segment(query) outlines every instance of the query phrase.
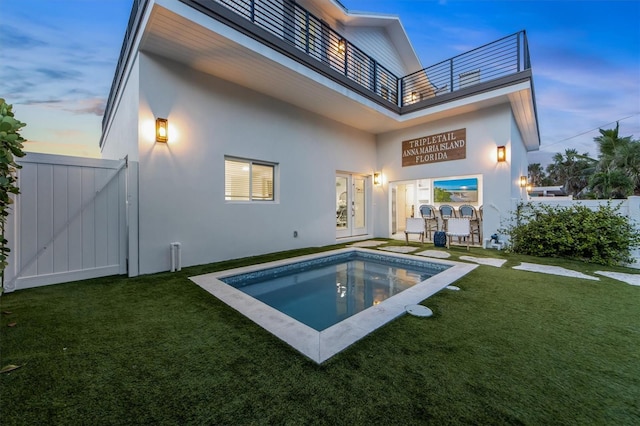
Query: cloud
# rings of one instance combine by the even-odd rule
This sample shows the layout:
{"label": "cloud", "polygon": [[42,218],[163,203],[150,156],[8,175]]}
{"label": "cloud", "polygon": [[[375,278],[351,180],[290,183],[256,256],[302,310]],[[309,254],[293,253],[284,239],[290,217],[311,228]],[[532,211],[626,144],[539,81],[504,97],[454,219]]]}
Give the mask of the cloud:
{"label": "cloud", "polygon": [[[584,52],[580,43],[560,45],[557,41],[560,34],[550,33],[535,50],[543,53],[533,64],[533,71],[542,143],[541,150],[551,150],[561,152],[571,148],[597,156],[597,147],[592,138],[599,135],[597,128],[614,128],[616,120],[621,120],[621,135],[640,135],[640,76],[636,62],[627,55],[605,54],[598,50]],[[569,32],[564,38],[579,37],[578,33],[573,34]]]}
{"label": "cloud", "polygon": [[[14,103],[23,103],[46,102],[51,106],[68,102],[79,102],[85,99],[84,103],[96,105],[95,99],[108,96],[114,65],[117,59],[118,50],[115,43],[99,39],[105,35],[90,26],[82,26],[80,21],[71,25],[63,20],[53,18],[48,22],[41,20],[42,16],[21,10],[26,16],[19,15],[13,16],[0,34],[0,62],[6,67],[2,73],[11,78],[3,78],[6,89],[4,96]],[[78,112],[87,110],[94,114],[102,109],[92,106],[75,108]]]}
{"label": "cloud", "polygon": [[68,110],[77,114],[90,114],[102,117],[104,113],[105,108],[106,100],[105,98],[91,98],[89,99],[83,99],[77,102],[75,108]]}
{"label": "cloud", "polygon": [[62,70],[47,68],[36,68],[35,71],[45,76],[46,78],[54,80],[71,80],[76,81],[80,79],[83,75],[82,73],[77,71],[71,70]]}
{"label": "cloud", "polygon": [[3,48],[15,47],[22,49],[29,49],[47,46],[49,44],[39,38],[35,37],[28,33],[22,31],[18,28],[8,23],[3,23],[4,29],[3,28],[2,40]]}
{"label": "cloud", "polygon": [[55,109],[81,115],[86,114],[95,115],[100,117],[104,114],[106,99],[104,98],[82,98],[75,100],[63,100],[59,99],[53,100],[36,100],[34,99],[23,102],[22,104],[27,105]]}

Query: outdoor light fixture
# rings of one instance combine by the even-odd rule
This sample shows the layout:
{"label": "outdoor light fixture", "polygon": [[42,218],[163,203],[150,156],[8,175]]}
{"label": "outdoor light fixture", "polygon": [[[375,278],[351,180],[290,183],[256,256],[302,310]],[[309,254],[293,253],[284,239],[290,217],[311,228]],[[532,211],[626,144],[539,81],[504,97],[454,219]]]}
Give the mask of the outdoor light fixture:
{"label": "outdoor light fixture", "polygon": [[525,187],[527,186],[528,180],[526,176],[520,176],[520,180],[519,181],[520,187]]}
{"label": "outdoor light fixture", "polygon": [[526,189],[527,193],[530,193],[531,192],[533,188],[531,183],[529,183],[526,185]]}
{"label": "outdoor light fixture", "polygon": [[506,147],[504,146],[498,146],[497,149],[497,160],[498,162],[502,162],[506,161]]}
{"label": "outdoor light fixture", "polygon": [[168,140],[168,120],[164,118],[157,118],[156,121],[156,141],[166,143]]}
{"label": "outdoor light fixture", "polygon": [[338,51],[342,54],[344,54],[346,50],[346,40],[343,38],[341,38],[338,43]]}
{"label": "outdoor light fixture", "polygon": [[381,172],[376,172],[374,173],[373,182],[375,186],[380,186],[382,183],[382,177]]}
{"label": "outdoor light fixture", "polygon": [[418,96],[417,94],[418,93],[414,91],[412,92],[411,93],[411,102],[415,102],[416,101]]}

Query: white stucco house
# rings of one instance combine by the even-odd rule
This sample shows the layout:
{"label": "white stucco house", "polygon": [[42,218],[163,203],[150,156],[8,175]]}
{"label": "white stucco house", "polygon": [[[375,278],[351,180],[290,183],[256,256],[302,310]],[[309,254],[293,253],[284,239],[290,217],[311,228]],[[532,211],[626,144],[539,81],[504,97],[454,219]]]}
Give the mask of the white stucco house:
{"label": "white stucco house", "polygon": [[128,159],[128,173],[136,173],[135,202],[128,204],[129,272],[144,274],[169,270],[177,260],[171,254],[171,243],[179,243],[181,267],[279,251],[375,237],[392,237],[402,232],[406,216],[417,215],[420,204],[439,205],[438,189],[459,195],[446,202],[455,206],[466,203],[483,208],[483,234],[493,234],[508,214],[513,199],[527,198],[519,177],[527,175],[527,151],[537,150],[540,142],[527,40],[523,31],[432,66],[422,65],[398,17],[349,11],[336,0],[135,0],[104,118],[100,146],[104,159]]}

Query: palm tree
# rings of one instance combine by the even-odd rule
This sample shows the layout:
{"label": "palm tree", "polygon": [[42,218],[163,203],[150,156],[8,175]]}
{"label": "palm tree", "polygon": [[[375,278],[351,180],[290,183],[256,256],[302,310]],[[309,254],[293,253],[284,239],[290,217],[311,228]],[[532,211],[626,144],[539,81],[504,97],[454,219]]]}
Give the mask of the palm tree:
{"label": "palm tree", "polygon": [[606,129],[608,130],[599,129],[600,136],[595,137],[594,140],[598,145],[601,159],[603,157],[612,158],[615,154],[617,148],[622,145],[627,144],[631,141],[631,137],[619,138],[619,122],[616,122],[616,129]]}
{"label": "palm tree", "polygon": [[[634,194],[640,194],[640,141],[632,139],[630,136],[624,137],[619,137],[619,123],[616,123],[615,129],[599,129],[600,136],[593,138],[598,145],[600,154],[596,172],[592,177],[590,187],[600,194],[603,189],[611,188],[617,195],[622,197]],[[603,182],[609,182],[609,184],[603,186]],[[604,195],[607,191],[603,194],[606,198],[610,198],[611,194],[608,196]],[[618,182],[614,186],[613,182]],[[605,178],[607,174],[611,175]],[[625,181],[622,176],[626,177]],[[614,190],[613,187],[618,187]]]}
{"label": "palm tree", "polygon": [[533,163],[528,165],[528,173],[530,182],[532,186],[536,187],[543,186],[543,181],[546,176],[543,168],[540,163]]}
{"label": "palm tree", "polygon": [[630,178],[620,169],[614,169],[612,170],[600,171],[591,176],[590,183],[590,187],[600,199],[615,199],[626,198],[628,194],[632,192],[634,184]]}
{"label": "palm tree", "polygon": [[640,141],[634,140],[630,140],[629,143],[621,145],[615,150],[613,161],[617,168],[626,174],[633,184],[633,193],[636,195],[640,195]]}
{"label": "palm tree", "polygon": [[589,158],[588,153],[580,154],[574,149],[566,149],[564,154],[560,153],[556,153],[553,157],[553,163],[547,166],[546,170],[551,180],[557,185],[561,185],[567,194],[577,196],[588,187],[589,179],[589,175],[593,172],[595,160]]}

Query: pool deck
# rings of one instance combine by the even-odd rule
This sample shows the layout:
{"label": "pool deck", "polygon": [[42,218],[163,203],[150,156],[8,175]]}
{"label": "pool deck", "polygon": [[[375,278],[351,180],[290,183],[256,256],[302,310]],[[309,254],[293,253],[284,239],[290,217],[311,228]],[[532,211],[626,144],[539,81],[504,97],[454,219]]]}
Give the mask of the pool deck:
{"label": "pool deck", "polygon": [[479,266],[470,264],[439,259],[426,260],[415,256],[385,252],[384,256],[415,260],[421,260],[437,264],[451,265],[448,269],[397,294],[320,332],[292,318],[221,281],[220,278],[250,272],[330,255],[354,251],[382,254],[378,251],[353,247],[341,249],[272,262],[191,277],[192,281],[211,294],[250,319],[312,360],[320,364],[385,324],[405,313],[407,305],[417,304],[446,287]]}

